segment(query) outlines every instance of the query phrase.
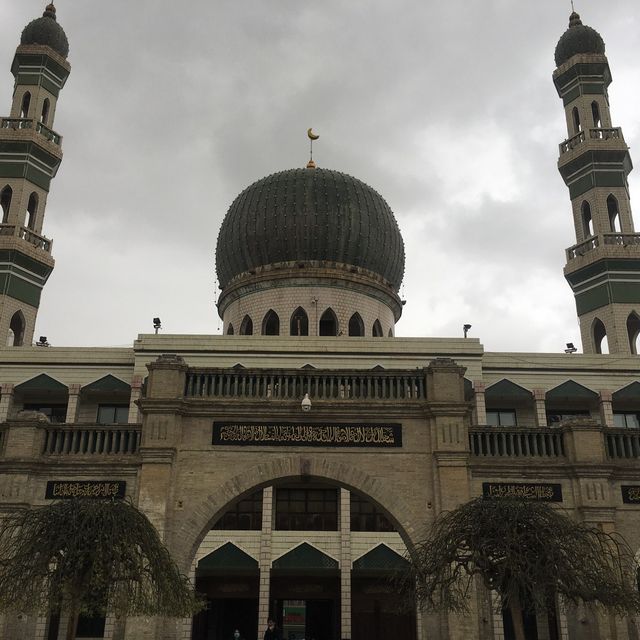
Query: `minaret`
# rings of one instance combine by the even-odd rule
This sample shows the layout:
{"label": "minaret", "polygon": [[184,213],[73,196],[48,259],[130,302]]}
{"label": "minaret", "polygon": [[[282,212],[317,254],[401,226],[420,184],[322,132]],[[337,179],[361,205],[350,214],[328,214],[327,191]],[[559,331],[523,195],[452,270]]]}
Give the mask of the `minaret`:
{"label": "minaret", "polygon": [[62,161],[61,136],[53,129],[58,97],[70,73],[70,66],[67,61],[68,43],[65,33],[56,20],[56,8],[50,3],[41,18],[34,20],[25,27],[11,67],[15,80],[11,116],[0,118],[0,201],[2,213],[0,228],[0,345],[18,346],[31,345],[42,290],[55,265],[51,254],[52,242],[41,234],[50,184]]}
{"label": "minaret", "polygon": [[565,108],[568,137],[560,146],[559,170],[570,192],[577,243],[566,251],[567,261],[564,273],[574,293],[580,325],[584,353],[606,353],[606,343],[610,354],[636,354],[636,341],[640,332],[640,234],[635,234],[627,178],[633,166],[621,128],[612,126],[608,90],[612,79],[603,39],[594,29],[582,24],[580,17],[575,11],[571,15],[568,29],[561,38],[555,51],[556,69],[552,77]]}

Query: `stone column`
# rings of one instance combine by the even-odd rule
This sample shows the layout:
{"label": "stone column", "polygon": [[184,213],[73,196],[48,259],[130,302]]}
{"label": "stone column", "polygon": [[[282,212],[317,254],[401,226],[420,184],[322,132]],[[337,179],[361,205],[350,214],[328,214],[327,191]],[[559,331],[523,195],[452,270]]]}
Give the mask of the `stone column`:
{"label": "stone column", "polygon": [[341,577],[341,640],[350,640],[352,636],[351,627],[352,614],[351,607],[351,573],[352,563],[351,546],[350,523],[350,492],[345,489],[340,489],[340,517],[341,551],[340,565]]}
{"label": "stone column", "polygon": [[601,422],[604,426],[611,428],[615,427],[614,421],[612,403],[612,392],[608,390],[601,390],[599,401],[600,416]]}
{"label": "stone column", "polygon": [[[173,466],[182,436],[181,410],[185,385],[187,366],[182,357],[174,354],[163,354],[155,361],[147,365],[149,372],[148,392],[140,409],[143,416],[140,452],[141,464],[138,479],[138,507],[157,529],[162,540],[167,538],[167,523],[173,510],[174,494],[172,479]],[[175,623],[169,624],[161,618],[129,618],[126,623],[125,640],[154,640],[159,637],[175,638],[176,633]]]}
{"label": "stone column", "polygon": [[[449,358],[435,358],[426,369],[427,399],[434,464],[434,486],[436,490],[437,506],[436,517],[440,512],[452,510],[470,499],[470,492],[468,464],[469,460],[468,421],[468,409],[464,394],[464,374],[466,369]],[[477,602],[474,591],[471,595],[469,614],[448,614],[448,640],[478,640],[478,619]]]}
{"label": "stone column", "polygon": [[13,406],[13,401],[14,385],[11,383],[5,383],[1,385],[0,396],[0,423],[6,422]]}
{"label": "stone column", "polygon": [[474,402],[473,423],[477,425],[487,425],[485,394],[485,384],[480,381],[473,381],[474,397]]}
{"label": "stone column", "polygon": [[273,520],[273,510],[274,494],[273,487],[265,487],[263,493],[262,530],[260,544],[259,567],[259,602],[258,625],[258,638],[263,632],[270,613],[270,579],[271,559],[272,553],[271,549]]}
{"label": "stone column", "polygon": [[72,424],[76,423],[78,411],[79,397],[81,389],[81,384],[69,384],[67,412],[65,422],[68,424]]}
{"label": "stone column", "polygon": [[136,424],[141,422],[140,413],[137,403],[141,396],[143,380],[142,376],[137,375],[132,377],[131,386],[131,392],[129,409],[128,420],[128,424]]}
{"label": "stone column", "polygon": [[546,404],[546,392],[541,389],[535,389],[532,391],[535,405],[535,423],[537,427],[547,427]]}

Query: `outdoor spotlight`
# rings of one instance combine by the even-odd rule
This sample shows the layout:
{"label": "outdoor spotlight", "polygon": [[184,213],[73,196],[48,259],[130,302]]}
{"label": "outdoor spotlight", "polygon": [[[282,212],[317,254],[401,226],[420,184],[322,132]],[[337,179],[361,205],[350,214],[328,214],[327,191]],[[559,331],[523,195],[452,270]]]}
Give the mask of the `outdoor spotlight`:
{"label": "outdoor spotlight", "polygon": [[156,335],[161,327],[161,321],[159,317],[155,317],[154,319],[153,317],[153,324],[155,331]]}
{"label": "outdoor spotlight", "polygon": [[464,338],[467,338],[468,331],[472,328],[472,325],[470,324],[464,324],[463,327]]}
{"label": "outdoor spotlight", "polygon": [[49,344],[46,336],[40,336],[38,341],[36,342],[36,346],[43,347],[50,347],[50,342]]}
{"label": "outdoor spotlight", "polygon": [[576,352],[577,352],[577,348],[575,347],[573,343],[569,342],[570,343],[566,343],[566,349],[564,350],[566,354],[572,354]]}
{"label": "outdoor spotlight", "polygon": [[303,400],[301,402],[301,409],[306,412],[310,411],[311,409],[312,404],[308,393],[305,393]]}

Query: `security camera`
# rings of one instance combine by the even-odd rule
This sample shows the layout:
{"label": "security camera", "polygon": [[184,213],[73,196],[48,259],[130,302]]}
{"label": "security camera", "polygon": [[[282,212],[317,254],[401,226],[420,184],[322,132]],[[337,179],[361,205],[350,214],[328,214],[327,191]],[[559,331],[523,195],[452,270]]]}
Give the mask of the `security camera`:
{"label": "security camera", "polygon": [[301,409],[306,412],[310,411],[311,409],[312,404],[308,393],[305,393],[304,397],[301,402]]}

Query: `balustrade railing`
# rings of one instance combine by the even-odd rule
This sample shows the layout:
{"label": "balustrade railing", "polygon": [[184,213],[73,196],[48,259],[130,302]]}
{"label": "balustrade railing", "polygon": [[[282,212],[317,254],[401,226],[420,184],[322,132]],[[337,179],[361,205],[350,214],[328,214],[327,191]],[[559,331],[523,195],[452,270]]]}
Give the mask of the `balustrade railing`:
{"label": "balustrade railing", "polygon": [[568,261],[572,260],[589,252],[598,247],[600,242],[599,240],[599,236],[591,236],[582,242],[575,245],[566,250],[566,255]]}
{"label": "balustrade railing", "polygon": [[35,232],[27,227],[18,226],[10,224],[0,224],[0,236],[15,236],[25,240],[36,247],[51,253],[53,241]]}
{"label": "balustrade railing", "polygon": [[482,457],[539,457],[556,458],[565,456],[564,435],[562,431],[551,429],[505,429],[501,427],[472,427],[469,432],[470,451],[472,455]]}
{"label": "balustrade railing", "polygon": [[627,430],[615,430],[610,429],[605,434],[605,444],[608,457],[613,459],[617,458],[628,459],[640,458],[640,433]]}
{"label": "balustrade railing", "polygon": [[290,400],[301,399],[307,392],[313,400],[395,400],[414,401],[426,399],[425,377],[423,371],[409,370],[366,371],[360,370],[338,371],[329,373],[320,371],[300,370],[240,370],[231,372],[227,369],[215,370],[190,370],[187,375],[185,391],[185,398],[245,398]]}
{"label": "balustrade railing", "polygon": [[[609,140],[613,139],[620,140],[624,140],[621,128],[618,127],[614,128],[592,128],[588,129],[588,138],[591,140]],[[560,155],[561,155],[573,149],[586,141],[587,137],[584,129],[577,134],[566,140],[559,145]]]}
{"label": "balustrade railing", "polygon": [[631,246],[640,244],[640,234],[634,233],[607,233],[603,234],[605,246],[606,245]]}
{"label": "balustrade railing", "polygon": [[34,119],[22,118],[0,118],[0,129],[25,130],[34,130],[45,138],[58,146],[60,146],[62,142],[62,136],[45,125],[45,124]]}
{"label": "balustrade railing", "polygon": [[48,426],[44,427],[45,433],[42,454],[47,455],[84,455],[89,456],[112,455],[130,455],[135,454],[139,451],[141,429],[139,425],[105,426],[81,426],[76,425],[62,427]]}

